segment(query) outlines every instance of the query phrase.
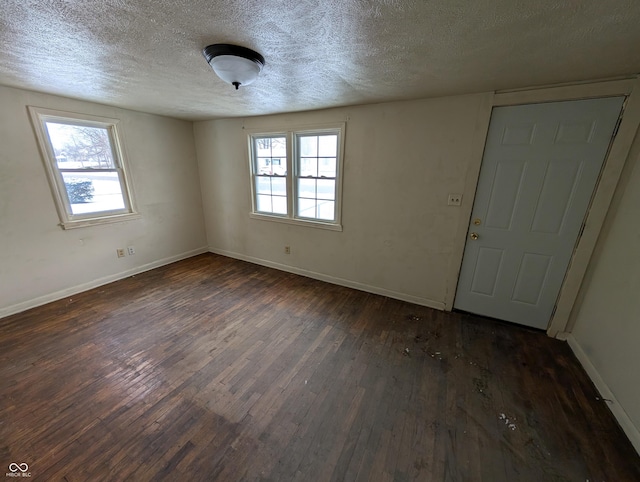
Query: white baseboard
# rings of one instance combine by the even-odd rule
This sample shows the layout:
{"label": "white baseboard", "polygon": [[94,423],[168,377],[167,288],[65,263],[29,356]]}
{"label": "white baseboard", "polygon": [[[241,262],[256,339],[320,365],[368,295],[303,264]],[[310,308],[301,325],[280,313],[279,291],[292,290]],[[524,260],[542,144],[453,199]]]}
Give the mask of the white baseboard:
{"label": "white baseboard", "polygon": [[336,277],[283,264],[230,251],[218,249],[214,247],[209,247],[210,252],[221,255],[288,272],[338,285],[392,298],[444,311],[445,307],[445,303],[389,290],[346,279]]}
{"label": "white baseboard", "polygon": [[562,341],[567,341],[569,336],[571,336],[571,334],[567,332],[561,331],[560,331],[555,334],[555,338]]}
{"label": "white baseboard", "polygon": [[107,276],[48,294],[23,302],[0,309],[0,318],[8,316],[55,301],[110,283],[137,274],[184,259],[208,252],[208,248],[203,247],[159,260],[118,273]]}
{"label": "white baseboard", "polygon": [[566,338],[569,345],[598,390],[602,398],[608,400],[607,405],[622,428],[636,450],[640,455],[640,431],[633,423],[608,386],[573,335],[569,334]]}

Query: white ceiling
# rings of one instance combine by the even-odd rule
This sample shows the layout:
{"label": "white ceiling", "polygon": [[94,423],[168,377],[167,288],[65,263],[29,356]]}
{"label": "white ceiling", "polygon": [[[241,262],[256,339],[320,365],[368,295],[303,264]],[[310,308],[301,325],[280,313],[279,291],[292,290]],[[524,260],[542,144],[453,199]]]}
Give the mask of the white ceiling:
{"label": "white ceiling", "polygon": [[[200,119],[278,113],[393,100],[419,98],[624,76],[640,73],[640,0],[192,0],[3,0],[0,9],[0,84],[23,88],[186,119]],[[232,43],[255,49],[266,58],[266,66],[256,82],[237,91],[217,78],[202,56],[201,48],[213,43]]]}

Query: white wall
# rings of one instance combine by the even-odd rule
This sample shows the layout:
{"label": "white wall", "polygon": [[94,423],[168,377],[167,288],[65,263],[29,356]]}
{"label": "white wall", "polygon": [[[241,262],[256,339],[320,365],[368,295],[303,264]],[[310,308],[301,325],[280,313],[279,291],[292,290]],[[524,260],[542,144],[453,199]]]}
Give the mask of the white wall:
{"label": "white wall", "polygon": [[[0,223],[0,316],[13,313],[137,272],[201,251],[206,244],[192,123],[53,96],[0,86]],[[61,229],[27,110],[28,105],[103,116],[119,119],[123,144],[128,156],[131,176],[141,219],[106,225],[68,230]],[[135,245],[136,255],[118,259],[115,249]]]}
{"label": "white wall", "polygon": [[[487,120],[490,112],[488,93],[418,101],[389,103],[312,112],[242,119],[231,119],[197,122],[194,127],[209,247],[212,251],[443,309],[452,281],[454,285],[462,251],[453,255],[461,237],[460,226],[466,227],[475,184],[466,182],[469,172],[477,172],[480,161],[475,141],[479,134],[484,141],[486,125],[477,119]],[[246,129],[269,131],[346,121],[342,222],[344,230],[340,232],[254,219],[250,219],[251,201]],[[463,208],[447,206],[447,193],[465,193]],[[291,245],[291,255],[284,254],[284,245]]]}
{"label": "white wall", "polygon": [[613,398],[612,410],[640,453],[640,221],[640,138],[637,137],[601,235],[578,302],[574,328],[569,342],[605,398]]}

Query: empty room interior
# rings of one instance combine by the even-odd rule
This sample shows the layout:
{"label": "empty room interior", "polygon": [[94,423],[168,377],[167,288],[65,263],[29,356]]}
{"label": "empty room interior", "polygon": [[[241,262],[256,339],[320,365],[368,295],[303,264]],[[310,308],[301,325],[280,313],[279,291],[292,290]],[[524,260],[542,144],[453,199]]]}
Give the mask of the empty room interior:
{"label": "empty room interior", "polygon": [[187,480],[486,481],[640,481],[640,3],[632,0],[445,1],[393,0],[300,1],[150,0],[113,1],[5,0],[0,11],[0,460],[7,477],[49,481]]}

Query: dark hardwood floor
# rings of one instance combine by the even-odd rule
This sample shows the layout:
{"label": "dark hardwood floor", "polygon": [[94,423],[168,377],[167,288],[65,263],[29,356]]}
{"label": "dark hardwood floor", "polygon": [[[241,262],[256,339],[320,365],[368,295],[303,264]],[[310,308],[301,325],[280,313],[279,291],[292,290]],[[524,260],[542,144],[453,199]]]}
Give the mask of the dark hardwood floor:
{"label": "dark hardwood floor", "polygon": [[208,253],[0,320],[0,464],[28,464],[32,480],[51,481],[240,480],[498,481],[640,481],[640,460],[567,345],[537,332],[469,315],[442,312],[213,255]]}

